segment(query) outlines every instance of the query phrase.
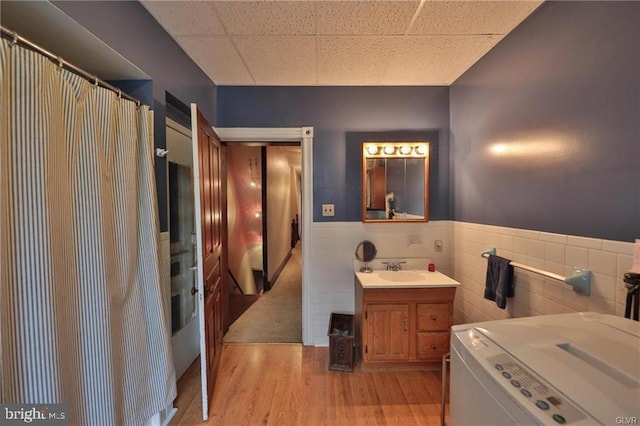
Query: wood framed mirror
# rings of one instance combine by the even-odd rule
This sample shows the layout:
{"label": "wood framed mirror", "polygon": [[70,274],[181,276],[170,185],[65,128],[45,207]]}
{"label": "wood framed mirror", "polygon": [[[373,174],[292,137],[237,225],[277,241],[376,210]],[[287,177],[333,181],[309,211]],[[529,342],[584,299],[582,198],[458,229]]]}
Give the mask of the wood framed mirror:
{"label": "wood framed mirror", "polygon": [[428,222],[428,192],[429,142],[363,142],[362,159],[362,222],[381,222]]}

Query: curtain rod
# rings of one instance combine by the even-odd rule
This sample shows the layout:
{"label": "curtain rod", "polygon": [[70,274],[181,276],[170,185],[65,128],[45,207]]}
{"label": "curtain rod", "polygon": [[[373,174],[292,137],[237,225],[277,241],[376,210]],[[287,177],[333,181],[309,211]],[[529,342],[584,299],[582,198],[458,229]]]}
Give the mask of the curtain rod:
{"label": "curtain rod", "polygon": [[0,25],[1,34],[10,40],[14,44],[19,43],[47,57],[61,66],[63,66],[69,69],[75,73],[94,83],[117,93],[119,97],[127,99],[134,102],[139,106],[141,105],[141,101],[123,92],[119,89],[102,80],[95,75],[93,75],[85,71],[65,60],[60,56],[58,56],[50,52],[38,45],[20,36],[14,31],[10,30],[4,26]]}

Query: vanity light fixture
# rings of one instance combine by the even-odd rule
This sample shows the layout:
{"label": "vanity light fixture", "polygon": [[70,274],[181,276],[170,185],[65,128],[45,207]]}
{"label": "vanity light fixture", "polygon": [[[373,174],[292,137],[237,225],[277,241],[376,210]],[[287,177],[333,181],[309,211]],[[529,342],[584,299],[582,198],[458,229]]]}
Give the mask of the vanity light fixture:
{"label": "vanity light fixture", "polygon": [[408,155],[410,154],[412,150],[411,146],[406,145],[402,145],[399,150],[401,155]]}
{"label": "vanity light fixture", "polygon": [[423,158],[428,156],[428,142],[365,142],[363,145],[363,154],[365,158]]}
{"label": "vanity light fixture", "polygon": [[367,147],[367,153],[371,155],[375,155],[378,153],[379,149],[377,145],[373,144],[372,144]]}
{"label": "vanity light fixture", "polygon": [[421,156],[425,156],[427,153],[427,145],[425,144],[420,144],[415,147],[415,151],[417,155]]}

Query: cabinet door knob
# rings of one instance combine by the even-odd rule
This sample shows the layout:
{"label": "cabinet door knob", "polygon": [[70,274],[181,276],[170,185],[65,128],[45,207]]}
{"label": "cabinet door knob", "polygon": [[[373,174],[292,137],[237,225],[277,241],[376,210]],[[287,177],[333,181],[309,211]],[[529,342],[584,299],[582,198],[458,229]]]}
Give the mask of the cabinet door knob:
{"label": "cabinet door knob", "polygon": [[404,318],[403,319],[404,332],[407,332],[408,330],[408,320],[406,317]]}
{"label": "cabinet door knob", "polygon": [[431,315],[431,319],[434,321],[438,320],[437,319],[437,316],[435,315]]}
{"label": "cabinet door knob", "polygon": [[432,344],[431,347],[432,350],[436,350],[437,349],[437,345],[436,344]]}

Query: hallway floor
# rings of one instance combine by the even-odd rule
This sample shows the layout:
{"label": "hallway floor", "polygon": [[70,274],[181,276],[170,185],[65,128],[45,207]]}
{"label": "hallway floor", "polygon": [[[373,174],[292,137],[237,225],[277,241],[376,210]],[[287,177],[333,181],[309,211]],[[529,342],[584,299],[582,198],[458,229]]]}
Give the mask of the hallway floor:
{"label": "hallway floor", "polygon": [[300,241],[291,252],[291,256],[277,279],[273,288],[258,298],[230,327],[224,338],[224,343],[302,343],[302,260],[301,245]]}

